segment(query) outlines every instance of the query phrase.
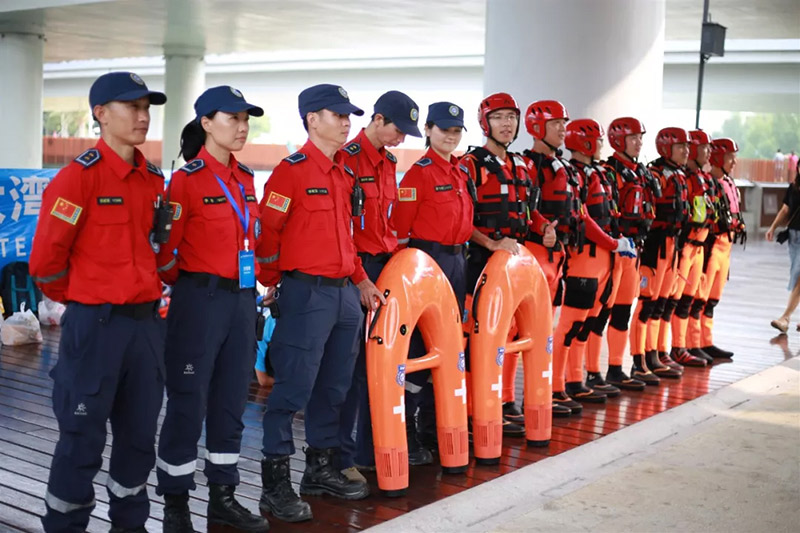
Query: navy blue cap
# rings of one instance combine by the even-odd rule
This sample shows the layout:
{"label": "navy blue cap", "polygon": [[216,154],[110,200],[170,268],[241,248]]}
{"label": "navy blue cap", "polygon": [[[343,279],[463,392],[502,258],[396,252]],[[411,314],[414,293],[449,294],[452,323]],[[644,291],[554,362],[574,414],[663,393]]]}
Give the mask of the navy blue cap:
{"label": "navy blue cap", "polygon": [[131,101],[147,96],[152,105],[164,105],[168,99],[164,93],[149,90],[142,79],[136,73],[120,71],[105,74],[97,78],[91,86],[89,96],[90,107],[93,108],[98,105],[103,105],[113,101]]}
{"label": "navy blue cap", "polygon": [[223,85],[208,89],[197,98],[194,105],[195,112],[198,119],[211,113],[217,111],[221,111],[231,113],[237,113],[241,111],[247,111],[250,115],[258,117],[262,116],[264,112],[262,108],[246,102],[242,94],[239,90],[227,85]]}
{"label": "navy blue cap", "polygon": [[394,125],[403,133],[417,137],[423,137],[417,125],[419,117],[419,109],[417,104],[409,97],[403,93],[398,91],[388,91],[379,97],[374,106],[374,113],[378,113],[391,120]]}
{"label": "navy blue cap", "polygon": [[308,112],[315,112],[325,109],[341,114],[354,114],[360,116],[364,114],[363,110],[351,104],[347,93],[341,86],[329,84],[320,84],[305,89],[299,94],[298,101],[300,116],[304,118]]}
{"label": "navy blue cap", "polygon": [[449,102],[437,102],[429,105],[428,111],[427,122],[432,122],[441,129],[447,129],[451,127],[458,126],[464,128],[464,112],[462,108]]}

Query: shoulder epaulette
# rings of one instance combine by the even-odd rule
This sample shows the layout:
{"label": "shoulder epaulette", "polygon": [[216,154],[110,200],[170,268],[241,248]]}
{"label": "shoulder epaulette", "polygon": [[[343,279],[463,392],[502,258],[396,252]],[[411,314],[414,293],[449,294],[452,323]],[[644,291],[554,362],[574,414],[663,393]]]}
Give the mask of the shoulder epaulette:
{"label": "shoulder epaulette", "polygon": [[163,172],[162,172],[160,168],[148,161],[146,161],[146,167],[149,172],[158,176],[162,178],[164,178]]}
{"label": "shoulder epaulette", "polygon": [[254,176],[254,171],[242,163],[238,161],[238,168],[242,171],[252,176]]}
{"label": "shoulder epaulette", "polygon": [[184,171],[187,175],[193,173],[205,167],[205,162],[201,159],[195,159],[190,161],[179,170]]}
{"label": "shoulder epaulette", "polygon": [[283,159],[288,162],[292,165],[296,164],[306,159],[307,158],[305,154],[300,152],[294,152],[296,153],[290,155]]}
{"label": "shoulder epaulette", "polygon": [[397,158],[391,152],[387,151],[386,154],[387,159],[393,163],[397,164]]}
{"label": "shoulder epaulette", "polygon": [[354,172],[350,169],[350,167],[345,164],[343,164],[343,167],[344,169],[350,176],[355,177],[355,176]]}
{"label": "shoulder epaulette", "polygon": [[342,148],[344,151],[351,155],[355,155],[359,153],[361,151],[361,147],[360,143],[354,141],[350,143],[349,143]]}
{"label": "shoulder epaulette", "polygon": [[101,159],[101,155],[99,151],[95,148],[91,148],[86,151],[73,160],[79,163],[84,167],[88,168],[97,163]]}
{"label": "shoulder epaulette", "polygon": [[429,158],[422,158],[415,163],[416,166],[424,167],[428,166],[432,164],[432,160]]}

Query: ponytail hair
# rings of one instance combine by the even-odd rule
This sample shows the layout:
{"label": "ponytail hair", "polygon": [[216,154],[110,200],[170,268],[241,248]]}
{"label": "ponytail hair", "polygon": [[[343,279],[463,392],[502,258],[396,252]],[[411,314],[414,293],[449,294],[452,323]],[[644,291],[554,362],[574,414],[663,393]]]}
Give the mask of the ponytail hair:
{"label": "ponytail hair", "polygon": [[[179,154],[185,161],[189,161],[195,158],[206,141],[206,133],[201,124],[200,119],[192,119],[183,129],[181,133]],[[217,111],[213,111],[204,117],[212,119]]]}

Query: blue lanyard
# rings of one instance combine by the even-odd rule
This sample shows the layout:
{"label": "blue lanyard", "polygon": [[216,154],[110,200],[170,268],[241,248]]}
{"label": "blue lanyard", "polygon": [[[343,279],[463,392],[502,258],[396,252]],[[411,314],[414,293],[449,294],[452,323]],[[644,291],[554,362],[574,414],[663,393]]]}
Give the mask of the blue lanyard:
{"label": "blue lanyard", "polygon": [[244,214],[227,187],[221,179],[215,174],[215,176],[228,201],[232,206],[244,230],[244,241],[245,251],[249,250],[248,227],[249,229],[249,209],[246,208],[246,198],[244,186],[238,183],[242,198],[245,202]]}

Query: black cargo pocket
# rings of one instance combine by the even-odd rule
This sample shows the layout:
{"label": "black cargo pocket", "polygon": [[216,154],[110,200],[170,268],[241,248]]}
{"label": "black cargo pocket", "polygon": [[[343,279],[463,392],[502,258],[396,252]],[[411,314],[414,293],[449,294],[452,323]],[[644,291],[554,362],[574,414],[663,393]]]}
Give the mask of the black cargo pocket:
{"label": "black cargo pocket", "polygon": [[593,309],[598,289],[598,282],[597,278],[566,277],[565,284],[564,305],[570,307],[578,309]]}

